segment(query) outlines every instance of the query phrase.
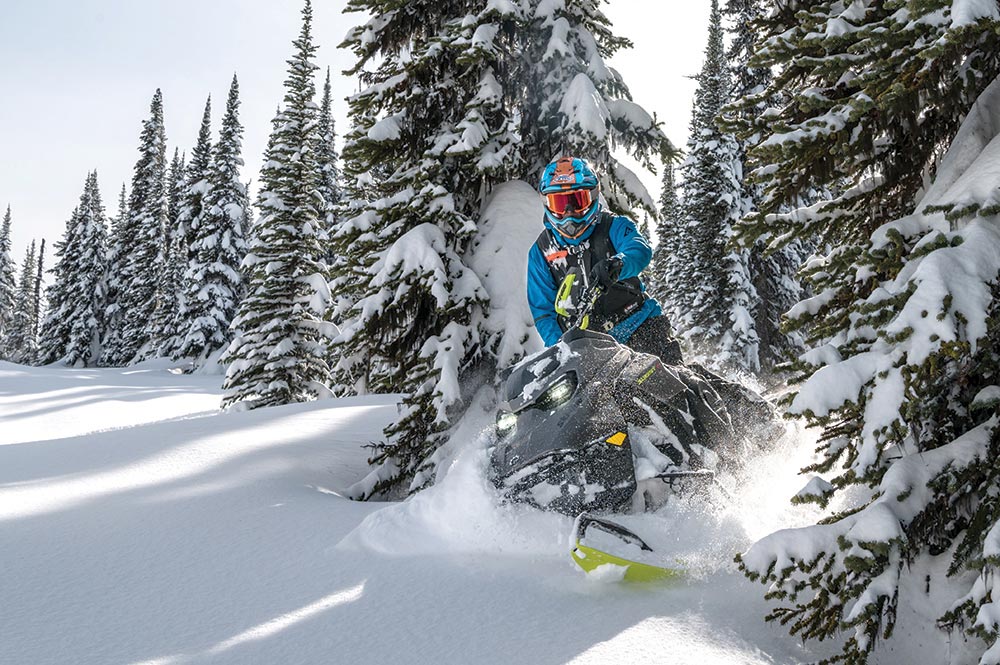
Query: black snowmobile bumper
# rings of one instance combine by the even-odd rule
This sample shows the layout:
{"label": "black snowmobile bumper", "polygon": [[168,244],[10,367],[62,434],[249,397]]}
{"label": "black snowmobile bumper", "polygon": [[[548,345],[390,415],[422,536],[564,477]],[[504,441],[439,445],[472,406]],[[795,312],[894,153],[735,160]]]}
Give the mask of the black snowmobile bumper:
{"label": "black snowmobile bumper", "polygon": [[618,431],[571,449],[557,450],[519,464],[509,475],[495,474],[495,483],[505,497],[510,501],[527,503],[544,509],[554,510],[573,516],[585,511],[611,511],[629,507],[636,489],[631,446],[626,432]]}

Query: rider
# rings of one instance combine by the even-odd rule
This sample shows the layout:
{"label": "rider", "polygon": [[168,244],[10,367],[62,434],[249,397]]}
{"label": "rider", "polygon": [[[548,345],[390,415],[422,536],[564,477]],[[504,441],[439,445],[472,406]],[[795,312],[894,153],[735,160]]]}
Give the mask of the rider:
{"label": "rider", "polygon": [[645,286],[637,277],[652,259],[652,248],[630,219],[602,210],[597,174],[584,159],[563,156],[545,167],[538,189],[545,199],[544,229],[530,250],[528,257],[527,295],[535,326],[547,346],[555,345],[568,327],[573,305],[591,284],[599,284],[605,291],[596,301],[588,319],[587,328],[608,334],[637,351],[657,355],[668,364],[681,363],[679,345],[671,336],[670,326],[657,301],[645,293]]}

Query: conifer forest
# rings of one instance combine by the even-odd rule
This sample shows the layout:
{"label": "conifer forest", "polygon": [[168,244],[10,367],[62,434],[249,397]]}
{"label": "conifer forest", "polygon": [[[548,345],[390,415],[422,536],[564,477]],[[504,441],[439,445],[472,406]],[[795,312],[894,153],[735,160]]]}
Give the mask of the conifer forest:
{"label": "conifer forest", "polygon": [[[175,72],[161,81],[142,74],[142,53],[108,53],[130,76],[126,93],[67,79],[62,115],[76,104],[144,109],[123,128],[136,151],[89,153],[57,236],[30,207],[54,188],[0,187],[0,663],[764,663],[1000,665],[1000,449],[1000,0],[691,0],[683,4],[596,0],[300,0],[242,5],[223,1],[195,19],[220,36],[267,19],[283,83],[260,125],[260,43],[244,43],[248,62],[199,96],[195,114],[170,96],[199,67],[174,43]],[[667,57],[677,45],[640,42],[613,19],[626,13],[663,26],[696,12],[684,83],[618,63],[633,48]],[[34,107],[36,93],[17,70],[36,71],[11,48],[3,104]],[[15,169],[35,169],[39,159],[7,149],[26,129],[0,111],[0,155]],[[146,4],[80,0],[103,31]],[[41,129],[36,141],[47,173],[63,172],[73,146],[46,143]],[[644,77],[668,91],[655,108],[636,92]],[[18,26],[29,8],[0,8],[0,24]],[[131,170],[125,183],[104,178],[119,161]],[[686,134],[663,123],[667,112],[684,114]],[[149,35],[172,25],[142,18]]]}

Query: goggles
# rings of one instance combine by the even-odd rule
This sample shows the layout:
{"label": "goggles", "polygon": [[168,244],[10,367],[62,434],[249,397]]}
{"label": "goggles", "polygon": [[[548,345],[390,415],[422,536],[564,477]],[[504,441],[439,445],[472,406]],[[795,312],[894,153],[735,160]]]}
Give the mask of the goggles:
{"label": "goggles", "polygon": [[588,210],[594,202],[594,190],[586,189],[580,189],[545,194],[547,208],[557,220],[573,213],[582,213]]}

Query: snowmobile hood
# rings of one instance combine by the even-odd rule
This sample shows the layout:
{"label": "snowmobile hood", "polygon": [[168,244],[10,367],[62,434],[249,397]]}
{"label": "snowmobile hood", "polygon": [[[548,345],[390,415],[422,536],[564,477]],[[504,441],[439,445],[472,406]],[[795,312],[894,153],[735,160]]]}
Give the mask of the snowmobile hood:
{"label": "snowmobile hood", "polygon": [[578,383],[587,381],[617,356],[621,356],[622,348],[611,336],[595,332],[575,329],[566,333],[558,343],[542,352],[529,357],[513,368],[506,379],[503,389],[503,408],[511,412],[517,413],[533,403],[551,387],[565,378],[572,371]]}

